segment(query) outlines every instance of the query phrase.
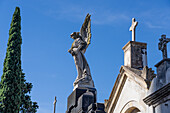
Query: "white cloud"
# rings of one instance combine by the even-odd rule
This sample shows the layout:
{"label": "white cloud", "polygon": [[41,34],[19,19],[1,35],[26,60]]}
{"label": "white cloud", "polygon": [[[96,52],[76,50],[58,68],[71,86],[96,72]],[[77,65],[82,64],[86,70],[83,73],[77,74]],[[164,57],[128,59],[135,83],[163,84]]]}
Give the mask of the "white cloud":
{"label": "white cloud", "polygon": [[130,21],[131,20],[129,16],[128,17],[125,13],[117,12],[113,12],[110,10],[94,8],[76,5],[76,8],[75,5],[68,5],[64,7],[62,7],[52,8],[45,12],[46,15],[56,19],[59,20],[57,19],[64,20],[62,19],[69,21],[75,22],[79,21],[77,22],[83,21],[87,13],[89,13],[93,16],[92,17],[93,24],[103,25],[106,24],[121,23],[123,21],[128,21],[126,20]]}
{"label": "white cloud", "polygon": [[127,15],[119,13],[120,14],[108,13],[103,13],[99,15],[93,15],[95,16],[94,19],[94,24],[102,25],[107,24],[112,24],[115,23],[113,24],[118,23],[122,23],[122,21],[130,21],[130,17],[127,16]]}
{"label": "white cloud", "polygon": [[150,28],[162,28],[162,26],[156,25],[154,25],[149,22],[145,22],[146,25]]}
{"label": "white cloud", "polygon": [[82,8],[75,7],[71,7],[67,9],[54,10],[50,10],[46,13],[50,16],[56,19],[63,19],[68,20],[73,22],[85,20],[84,19],[87,13],[89,13],[93,16],[92,17],[93,24],[101,25],[117,23],[121,23],[123,21],[130,21],[131,19],[127,15],[119,13],[115,14],[113,13],[109,13],[106,11],[98,12],[92,11],[94,10],[89,11],[89,12]]}
{"label": "white cloud", "polygon": [[65,20],[73,22],[82,22],[84,19],[87,13],[89,13],[93,16],[92,17],[93,24],[101,25],[118,24],[123,22],[127,22],[127,21],[131,22],[131,18],[133,17],[140,18],[138,19],[145,21],[143,22],[147,27],[152,28],[169,28],[170,26],[170,25],[167,24],[168,21],[170,21],[170,11],[169,13],[170,8],[155,9],[143,10],[139,12],[133,11],[135,12],[132,12],[128,10],[124,11],[120,11],[118,10],[116,11],[112,9],[107,9],[99,7],[95,7],[85,6],[82,4],[70,3],[66,4],[62,3],[58,3],[57,6],[58,7],[50,7],[45,13],[46,15],[56,19],[59,20]]}
{"label": "white cloud", "polygon": [[166,23],[169,21],[170,21],[170,11],[169,13],[170,8],[165,8],[167,9],[161,8],[163,9],[152,9],[139,13],[139,18],[143,19],[145,21],[144,23],[150,28],[169,28],[170,26],[170,25]]}
{"label": "white cloud", "polygon": [[68,8],[62,7],[58,7],[55,9],[50,9],[44,13],[46,14],[46,15],[56,19],[59,20],[64,20],[62,19],[66,20],[76,22],[74,21],[83,20],[81,19],[85,17],[87,13],[86,12],[83,8],[79,7],[80,6],[75,7],[72,5],[68,6],[65,6]]}

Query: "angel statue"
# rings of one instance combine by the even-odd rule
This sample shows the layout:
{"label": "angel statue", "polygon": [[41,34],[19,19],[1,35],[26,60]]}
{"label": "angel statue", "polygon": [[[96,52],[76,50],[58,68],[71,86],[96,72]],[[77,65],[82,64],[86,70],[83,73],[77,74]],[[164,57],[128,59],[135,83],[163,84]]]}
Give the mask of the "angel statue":
{"label": "angel statue", "polygon": [[74,38],[74,43],[73,41],[71,48],[67,51],[73,56],[77,71],[77,75],[78,74],[76,79],[73,85],[74,85],[74,89],[76,89],[78,87],[94,87],[94,85],[91,75],[89,66],[85,57],[84,54],[85,53],[87,48],[90,43],[91,39],[91,21],[90,16],[92,15],[87,14],[87,15],[83,24],[81,28],[80,32],[74,32],[70,35],[73,40]]}

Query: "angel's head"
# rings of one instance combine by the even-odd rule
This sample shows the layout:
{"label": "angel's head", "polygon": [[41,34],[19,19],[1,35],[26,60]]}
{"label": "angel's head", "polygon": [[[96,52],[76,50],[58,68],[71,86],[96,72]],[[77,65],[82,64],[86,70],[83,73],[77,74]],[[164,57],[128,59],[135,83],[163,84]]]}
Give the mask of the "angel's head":
{"label": "angel's head", "polygon": [[79,33],[80,32],[74,32],[70,35],[72,39],[77,39],[75,38],[81,37]]}

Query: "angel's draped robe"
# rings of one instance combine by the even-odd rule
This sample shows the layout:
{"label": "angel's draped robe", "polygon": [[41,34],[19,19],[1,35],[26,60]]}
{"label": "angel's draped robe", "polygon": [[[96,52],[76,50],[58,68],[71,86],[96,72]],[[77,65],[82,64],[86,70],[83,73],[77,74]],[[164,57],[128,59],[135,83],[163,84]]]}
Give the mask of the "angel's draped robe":
{"label": "angel's draped robe", "polygon": [[75,55],[73,55],[73,56],[75,63],[77,71],[77,75],[78,74],[76,79],[75,82],[76,83],[80,80],[81,80],[87,77],[91,79],[91,75],[89,66],[87,62],[83,53],[84,48],[85,50],[86,45],[87,45],[85,41],[84,41],[80,38],[76,38],[73,43],[72,45],[72,49],[75,53]]}

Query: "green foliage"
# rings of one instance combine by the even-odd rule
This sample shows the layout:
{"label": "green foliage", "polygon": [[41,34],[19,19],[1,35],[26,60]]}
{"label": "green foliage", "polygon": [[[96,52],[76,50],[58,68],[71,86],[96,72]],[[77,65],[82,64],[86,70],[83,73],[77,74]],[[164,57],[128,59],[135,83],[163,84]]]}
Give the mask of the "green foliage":
{"label": "green foliage", "polygon": [[32,84],[27,82],[26,82],[24,73],[22,73],[21,64],[21,46],[22,42],[21,33],[21,22],[20,11],[19,7],[16,7],[12,20],[11,25],[9,32],[9,37],[8,41],[7,48],[6,56],[4,62],[3,74],[1,78],[0,87],[0,112],[3,113],[20,113],[18,112],[27,113],[35,113],[38,106],[36,102],[32,102],[28,93],[30,93],[32,86]]}
{"label": "green foliage", "polygon": [[38,107],[37,102],[32,102],[31,99],[31,97],[27,94],[30,93],[33,86],[32,83],[30,83],[26,82],[25,78],[25,74],[23,73],[22,72],[21,81],[21,87],[22,85],[21,91],[22,95],[21,93],[21,104],[20,109],[21,113],[36,113],[39,106]]}
{"label": "green foliage", "polygon": [[21,35],[20,29],[21,31],[21,24],[20,9],[17,7],[14,12],[11,24],[11,27],[9,31],[9,38],[8,40],[6,56],[4,62],[3,74],[1,78],[1,95],[0,93],[1,101],[1,112],[6,113],[18,113],[20,108],[21,98],[21,86],[20,84],[22,71],[21,68],[21,46],[22,42]]}

